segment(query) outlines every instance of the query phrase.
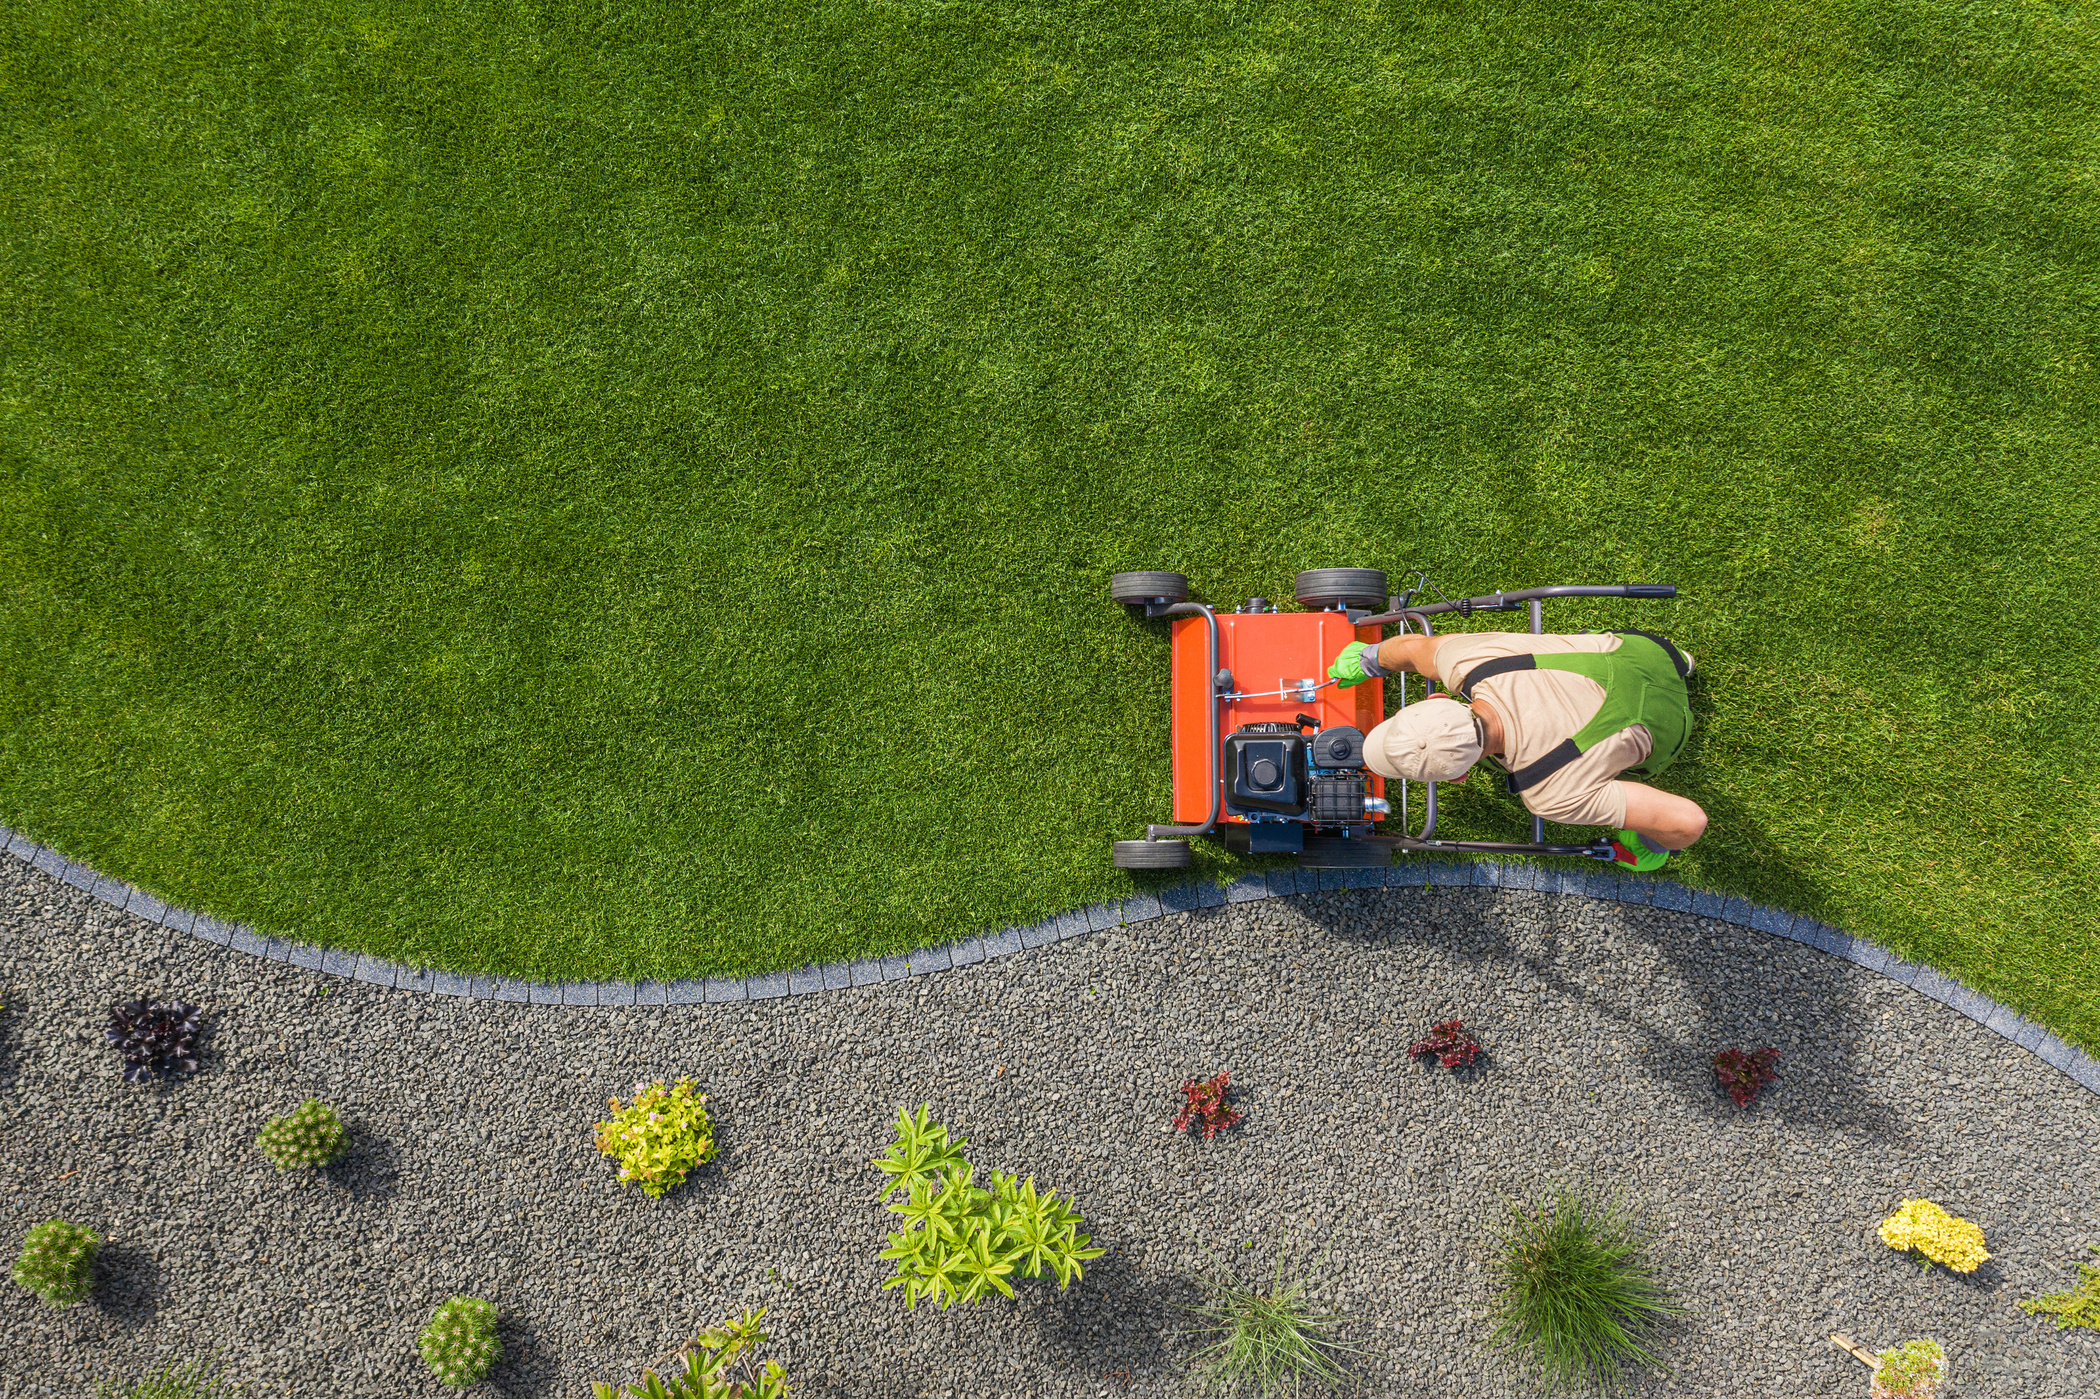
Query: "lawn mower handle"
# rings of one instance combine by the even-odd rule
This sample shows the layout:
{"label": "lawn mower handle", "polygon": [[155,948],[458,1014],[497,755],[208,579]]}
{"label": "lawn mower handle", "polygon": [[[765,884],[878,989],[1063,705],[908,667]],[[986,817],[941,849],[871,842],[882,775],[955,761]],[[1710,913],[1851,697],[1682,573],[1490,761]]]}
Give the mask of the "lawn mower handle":
{"label": "lawn mower handle", "polygon": [[1595,597],[1661,599],[1675,598],[1677,590],[1674,585],[1648,584],[1623,585],[1562,585],[1498,593],[1488,596],[1402,607],[1398,598],[1393,598],[1394,610],[1357,619],[1358,626],[1389,625],[1402,622],[1406,615],[1427,616],[1457,612],[1463,616],[1478,612],[1514,611],[1526,605],[1550,598],[1571,597]]}
{"label": "lawn mower handle", "polygon": [[1467,853],[1472,854],[1520,854],[1583,857],[1603,862],[1614,858],[1608,840],[1595,840],[1586,845],[1550,844],[1539,841],[1529,843],[1437,840],[1411,836],[1374,836],[1365,838],[1373,843],[1386,844],[1395,850],[1413,854]]}
{"label": "lawn mower handle", "polygon": [[1221,655],[1218,623],[1212,607],[1198,602],[1181,602],[1165,606],[1147,605],[1146,616],[1201,615],[1206,622],[1209,648],[1207,675],[1209,752],[1213,793],[1207,819],[1201,825],[1147,825],[1146,840],[1175,839],[1210,835],[1218,823],[1222,805],[1224,776],[1219,729],[1219,680]]}

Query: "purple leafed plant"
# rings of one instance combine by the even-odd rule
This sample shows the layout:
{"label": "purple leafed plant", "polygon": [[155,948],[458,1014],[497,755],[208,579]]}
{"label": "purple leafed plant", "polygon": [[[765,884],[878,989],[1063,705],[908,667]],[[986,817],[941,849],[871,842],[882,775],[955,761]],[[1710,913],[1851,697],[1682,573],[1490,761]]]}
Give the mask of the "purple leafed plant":
{"label": "purple leafed plant", "polygon": [[1243,1116],[1240,1110],[1228,1106],[1225,1101],[1230,1079],[1229,1072],[1222,1072],[1207,1080],[1188,1080],[1179,1088],[1187,1100],[1171,1124],[1178,1131],[1187,1131],[1192,1123],[1201,1123],[1205,1141],[1215,1136],[1217,1132],[1233,1125]]}
{"label": "purple leafed plant", "polygon": [[1482,1052],[1481,1046],[1472,1038],[1464,1033],[1462,1021],[1455,1019],[1433,1024],[1430,1037],[1412,1045],[1409,1052],[1415,1060],[1434,1053],[1443,1067],[1456,1069],[1470,1066]]}
{"label": "purple leafed plant", "polygon": [[198,1030],[198,1008],[180,1001],[148,1002],[144,998],[113,1005],[105,1035],[107,1042],[119,1051],[125,1064],[124,1077],[127,1082],[140,1083],[151,1077],[194,1073],[199,1066],[195,1043]]}
{"label": "purple leafed plant", "polygon": [[1739,1108],[1747,1108],[1762,1089],[1777,1079],[1775,1063],[1780,1057],[1780,1051],[1768,1046],[1752,1052],[1726,1048],[1713,1056],[1712,1063],[1718,1081]]}

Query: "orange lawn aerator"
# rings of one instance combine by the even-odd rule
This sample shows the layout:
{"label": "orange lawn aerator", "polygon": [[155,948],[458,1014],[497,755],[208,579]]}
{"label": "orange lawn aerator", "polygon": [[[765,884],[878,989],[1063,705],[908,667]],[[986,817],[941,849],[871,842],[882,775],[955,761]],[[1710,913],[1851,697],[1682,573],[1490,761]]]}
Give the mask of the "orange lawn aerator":
{"label": "orange lawn aerator", "polygon": [[[1306,867],[1389,865],[1394,852],[1518,853],[1612,859],[1610,840],[1602,836],[1584,845],[1547,845],[1541,821],[1534,817],[1529,843],[1435,840],[1437,783],[1423,784],[1423,828],[1408,834],[1408,782],[1399,782],[1399,835],[1379,835],[1378,824],[1393,814],[1385,779],[1364,767],[1364,736],[1385,717],[1383,682],[1374,678],[1345,691],[1325,674],[1331,661],[1349,641],[1380,642],[1387,624],[1431,634],[1430,616],[1529,609],[1530,632],[1542,632],[1542,600],[1556,597],[1673,598],[1674,585],[1557,586],[1425,604],[1414,601],[1422,591],[1435,591],[1418,572],[1415,590],[1389,597],[1383,570],[1333,567],[1298,573],[1295,594],[1302,611],[1282,611],[1258,596],[1227,614],[1191,600],[1185,575],[1158,571],[1117,573],[1111,578],[1111,598],[1152,618],[1172,618],[1172,769],[1174,825],[1148,825],[1146,839],[1116,841],[1113,863],[1125,869],[1182,868],[1192,863],[1188,837],[1211,837],[1238,853],[1292,853]],[[1398,706],[1407,703],[1405,677],[1399,677]]]}

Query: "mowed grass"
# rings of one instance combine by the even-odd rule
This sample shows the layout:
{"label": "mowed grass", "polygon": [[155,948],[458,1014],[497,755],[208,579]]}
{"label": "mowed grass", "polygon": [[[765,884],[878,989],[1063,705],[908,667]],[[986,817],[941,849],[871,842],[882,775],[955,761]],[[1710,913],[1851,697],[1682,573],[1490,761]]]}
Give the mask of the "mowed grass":
{"label": "mowed grass", "polygon": [[[745,971],[904,949],[1126,891],[1107,848],[1168,811],[1165,635],[1105,601],[1111,570],[1177,568],[1210,600],[1286,597],[1301,567],[1425,568],[1451,594],[1560,582],[1673,581],[1677,603],[1559,608],[1554,626],[1662,629],[1699,657],[1699,740],[1663,783],[1705,804],[1713,827],[1678,876],[1810,913],[1932,964],[2100,1049],[2095,623],[2100,24],[2075,4],[966,5],[23,3],[1,18],[0,821],[171,899],[303,938],[453,968],[584,979]],[[1475,785],[1449,802],[1445,832],[1519,836],[1514,804]]]}

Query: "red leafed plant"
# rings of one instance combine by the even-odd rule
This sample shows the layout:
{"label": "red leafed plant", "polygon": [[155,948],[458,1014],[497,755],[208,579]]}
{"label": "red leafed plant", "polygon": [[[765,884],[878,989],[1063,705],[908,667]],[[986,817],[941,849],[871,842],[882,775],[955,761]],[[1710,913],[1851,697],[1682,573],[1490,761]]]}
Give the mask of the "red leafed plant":
{"label": "red leafed plant", "polygon": [[1225,1100],[1230,1081],[1230,1072],[1222,1072],[1207,1080],[1187,1080],[1179,1088],[1187,1100],[1171,1124],[1176,1131],[1186,1131],[1193,1122],[1202,1124],[1204,1140],[1210,1140],[1217,1132],[1235,1124],[1243,1115],[1238,1109],[1228,1106]]}
{"label": "red leafed plant", "polygon": [[1411,1057],[1418,1059],[1426,1055],[1436,1054],[1443,1067],[1456,1069],[1470,1066],[1482,1052],[1481,1045],[1464,1033],[1462,1021],[1454,1019],[1433,1024],[1430,1037],[1412,1045],[1409,1052]]}
{"label": "red leafed plant", "polygon": [[1727,1048],[1714,1054],[1712,1062],[1718,1081],[1739,1108],[1747,1108],[1762,1089],[1777,1079],[1775,1064],[1781,1054],[1776,1048],[1768,1046],[1751,1052]]}

